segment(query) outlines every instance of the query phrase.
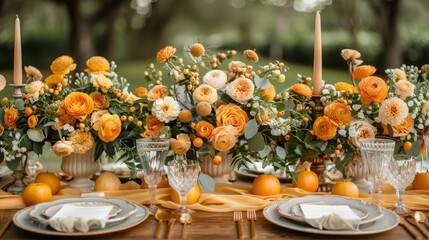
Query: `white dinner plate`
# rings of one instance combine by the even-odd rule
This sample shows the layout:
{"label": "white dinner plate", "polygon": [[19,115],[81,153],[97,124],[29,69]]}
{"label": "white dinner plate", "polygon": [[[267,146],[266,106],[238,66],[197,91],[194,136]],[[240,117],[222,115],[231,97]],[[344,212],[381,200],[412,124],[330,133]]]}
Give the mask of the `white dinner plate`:
{"label": "white dinner plate", "polygon": [[383,216],[379,219],[369,224],[361,225],[359,230],[331,230],[319,229],[315,228],[303,223],[286,218],[280,215],[278,211],[278,206],[288,200],[282,200],[271,204],[265,208],[264,207],[263,213],[264,217],[269,221],[274,224],[288,229],[304,232],[316,234],[329,235],[366,235],[379,233],[387,231],[397,226],[399,222],[399,218],[396,213],[390,210],[380,207],[381,211],[383,212]]}
{"label": "white dinner plate", "polygon": [[258,175],[263,174],[271,174],[276,175],[279,179],[281,181],[287,182],[291,182],[292,180],[292,178],[284,176],[286,175],[285,173],[275,172],[274,171],[274,170],[268,167],[262,171],[257,169],[252,166],[252,164],[248,164],[249,166],[249,168],[243,165],[239,167],[235,167],[235,172],[239,174],[240,175],[251,178],[256,178]]}
{"label": "white dinner plate", "polygon": [[119,223],[111,225],[107,225],[104,229],[99,228],[95,229],[91,229],[87,232],[73,232],[69,233],[65,232],[59,232],[49,227],[45,228],[39,226],[41,225],[34,223],[34,220],[30,217],[29,213],[34,209],[34,206],[25,208],[19,211],[14,215],[13,220],[14,224],[18,227],[24,230],[31,232],[48,235],[61,236],[85,236],[98,235],[116,232],[124,230],[130,228],[139,224],[147,219],[149,215],[149,210],[145,207],[137,204],[131,203],[135,206],[136,212],[128,217],[123,221]]}
{"label": "white dinner plate", "polygon": [[[112,218],[116,216],[122,209],[119,205],[112,202],[91,201],[80,201],[76,202],[68,203],[67,204],[79,207],[93,207],[106,206],[110,206],[112,207],[108,215],[109,218]],[[56,214],[61,208],[64,204],[65,203],[58,203],[58,204],[46,207],[42,212],[42,215],[47,216],[45,217],[50,218]]]}

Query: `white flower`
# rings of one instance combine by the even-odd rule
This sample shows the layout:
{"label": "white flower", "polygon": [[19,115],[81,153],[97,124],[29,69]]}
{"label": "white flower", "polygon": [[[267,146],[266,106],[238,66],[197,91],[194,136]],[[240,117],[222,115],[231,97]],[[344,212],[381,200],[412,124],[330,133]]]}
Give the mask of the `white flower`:
{"label": "white flower", "polygon": [[14,138],[19,140],[21,137],[21,133],[17,132],[15,136],[16,137]]}
{"label": "white flower", "polygon": [[380,107],[379,110],[379,117],[382,124],[396,126],[402,123],[402,122],[407,116],[409,112],[409,110],[407,104],[401,99],[396,97],[392,97],[382,102]]}
{"label": "white flower", "polygon": [[180,112],[180,107],[178,102],[171,97],[167,96],[163,99],[157,99],[154,103],[152,108],[152,112],[157,119],[163,122],[167,123],[176,119],[177,119],[178,116]]}
{"label": "white flower", "polygon": [[222,89],[224,88],[228,78],[227,79],[227,75],[221,70],[211,70],[204,75],[203,79],[203,83],[207,84],[215,88],[216,89]]}
{"label": "white flower", "polygon": [[329,90],[327,89],[323,89],[322,91],[322,95],[328,95],[329,94]]}
{"label": "white flower", "polygon": [[31,141],[32,140],[34,142],[42,142],[44,140],[44,136],[43,132],[39,129],[35,128],[31,128],[27,131],[27,135]]}
{"label": "white flower", "polygon": [[26,97],[29,98],[30,98],[34,101],[38,101],[39,97],[39,91],[43,89],[44,85],[45,84],[41,81],[34,81],[29,84],[25,86]]}
{"label": "white flower", "polygon": [[0,74],[0,91],[1,91],[5,88],[6,84],[6,80],[4,76]]}

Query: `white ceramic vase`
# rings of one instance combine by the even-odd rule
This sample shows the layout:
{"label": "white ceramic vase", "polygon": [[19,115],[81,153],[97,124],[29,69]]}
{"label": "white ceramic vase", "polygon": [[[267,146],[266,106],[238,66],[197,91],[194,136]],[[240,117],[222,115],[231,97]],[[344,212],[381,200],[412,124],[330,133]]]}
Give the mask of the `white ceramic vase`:
{"label": "white ceramic vase", "polygon": [[222,160],[221,164],[217,165],[213,164],[210,156],[200,156],[199,158],[201,162],[200,165],[201,169],[201,173],[202,172],[214,178],[218,177],[222,177],[226,174],[233,172],[233,166],[231,165],[232,161],[232,155],[227,152],[220,152],[216,154],[220,156],[221,156]]}
{"label": "white ceramic vase", "polygon": [[353,158],[348,162],[346,167],[345,168],[345,174],[346,178],[350,179],[358,187],[360,192],[364,193],[368,193],[370,189],[370,184],[367,180],[367,178],[368,172],[366,167],[365,167],[361,157],[360,154],[355,154]]}
{"label": "white ceramic vase", "polygon": [[69,175],[73,176],[73,180],[68,183],[68,188],[75,188],[80,190],[85,193],[91,192],[93,191],[94,183],[93,181],[89,179],[91,177],[98,171],[100,167],[99,163],[94,161],[94,157],[95,147],[82,154],[77,154],[73,153],[69,156],[63,157],[61,165],[61,170],[65,173]]}

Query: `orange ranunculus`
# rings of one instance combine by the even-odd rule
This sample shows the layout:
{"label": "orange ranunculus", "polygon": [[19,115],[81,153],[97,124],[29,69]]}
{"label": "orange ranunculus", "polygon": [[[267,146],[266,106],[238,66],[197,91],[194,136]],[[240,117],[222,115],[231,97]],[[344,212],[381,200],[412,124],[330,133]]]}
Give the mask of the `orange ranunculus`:
{"label": "orange ranunculus", "polygon": [[355,93],[357,92],[356,88],[352,85],[344,82],[338,82],[334,84],[335,87],[337,91],[345,91],[347,94],[348,95],[351,93]]}
{"label": "orange ranunculus", "polygon": [[33,128],[37,125],[38,121],[38,117],[36,115],[32,115],[28,118],[27,123],[29,127],[29,128]]}
{"label": "orange ranunculus", "polygon": [[99,110],[105,109],[109,107],[109,101],[107,101],[106,96],[98,92],[94,92],[90,94],[90,96],[93,100],[94,104],[94,109]]}
{"label": "orange ranunculus", "polygon": [[59,75],[67,74],[71,71],[75,70],[76,66],[75,62],[74,64],[74,59],[69,56],[64,55],[55,59],[52,63],[50,67],[51,71],[55,74],[61,74]]}
{"label": "orange ranunculus", "polygon": [[337,130],[337,127],[335,123],[327,116],[322,116],[317,118],[313,125],[313,127],[314,135],[320,139],[324,141],[326,141],[334,138],[336,134]]}
{"label": "orange ranunculus", "polygon": [[171,146],[173,153],[181,155],[186,154],[186,152],[190,149],[191,145],[191,141],[188,135],[186,134],[181,133],[176,136],[176,139],[171,139]]}
{"label": "orange ranunculus", "polygon": [[370,65],[363,65],[356,67],[353,72],[352,75],[353,78],[356,79],[360,80],[366,77],[370,76],[376,72],[376,68]]}
{"label": "orange ranunculus", "polygon": [[276,91],[274,85],[270,83],[270,84],[269,88],[265,89],[261,91],[261,95],[266,97],[268,101],[273,101],[276,95]]}
{"label": "orange ranunculus", "polygon": [[134,94],[138,97],[143,97],[147,95],[148,91],[145,87],[138,87],[137,89],[136,87]]}
{"label": "orange ranunculus", "polygon": [[98,135],[101,140],[105,142],[109,142],[113,141],[118,137],[121,132],[121,121],[118,115],[114,114],[115,115],[108,114],[104,114],[100,119],[100,128],[98,131]]}
{"label": "orange ranunculus", "polygon": [[145,132],[142,134],[141,135],[142,137],[147,138],[152,136],[158,132],[164,125],[164,123],[158,120],[155,116],[151,115],[148,115],[146,118],[146,125],[144,126]]}
{"label": "orange ranunculus", "polygon": [[379,77],[375,76],[370,76],[365,78],[364,78],[360,81],[358,86],[358,90],[361,96],[361,99],[360,99],[362,103],[367,105],[373,102],[379,103],[381,102],[387,97],[388,93],[388,86],[384,80]]}
{"label": "orange ranunculus", "polygon": [[56,85],[57,83],[61,83],[64,79],[64,75],[62,74],[52,74],[48,76],[45,80],[45,84],[51,87],[52,86]]}
{"label": "orange ranunculus", "polygon": [[175,53],[177,49],[171,46],[167,46],[163,48],[157,53],[156,60],[161,63],[166,61],[170,59]]}
{"label": "orange ranunculus", "polygon": [[193,97],[197,102],[204,102],[213,103],[218,99],[217,90],[213,87],[207,84],[201,84],[194,90]]}
{"label": "orange ranunculus", "polygon": [[356,147],[359,147],[359,141],[362,139],[375,138],[375,137],[377,133],[377,128],[375,127],[367,121],[361,120],[354,120],[356,121],[352,121],[350,125],[350,129],[352,129],[356,132],[355,136],[350,136],[348,140]]}
{"label": "orange ranunculus", "polygon": [[[392,126],[393,133],[393,137],[400,137],[407,136],[414,128],[414,121],[410,115],[406,115],[408,116],[398,125],[394,126]],[[383,124],[383,135],[387,135],[389,134],[387,126]]]}
{"label": "orange ranunculus", "polygon": [[[67,124],[74,125],[74,124],[76,120],[74,117],[68,114],[65,107],[64,102],[59,102],[58,105],[58,110],[57,110],[60,116],[59,119],[59,125],[62,127]],[[54,126],[56,125],[51,125]]]}
{"label": "orange ranunculus", "polygon": [[16,128],[17,126],[15,122],[15,120],[18,116],[18,110],[12,107],[5,112],[4,119],[4,123],[10,128]]}
{"label": "orange ranunculus", "polygon": [[210,138],[211,135],[214,128],[214,126],[210,123],[206,121],[200,121],[196,124],[195,129],[196,132],[199,137]]}
{"label": "orange ranunculus", "polygon": [[150,101],[155,101],[160,98],[162,99],[166,96],[168,95],[167,89],[164,86],[158,85],[156,87],[155,85],[152,89],[151,88],[147,94],[147,99]]}
{"label": "orange ranunculus", "polygon": [[324,114],[330,118],[332,120],[339,126],[340,125],[347,125],[350,123],[351,117],[352,117],[351,112],[347,104],[341,103],[337,101],[335,101],[327,105],[324,109]]}
{"label": "orange ranunculus", "polygon": [[87,60],[86,64],[88,68],[84,70],[87,72],[91,73],[94,72],[99,72],[106,76],[107,76],[111,75],[106,71],[110,69],[110,65],[108,61],[104,57],[98,56],[94,56]]}
{"label": "orange ranunculus", "polygon": [[291,88],[291,90],[300,95],[304,96],[308,98],[311,98],[312,96],[312,92],[311,88],[307,85],[306,84],[298,83],[299,84],[294,84]]}
{"label": "orange ranunculus", "polygon": [[94,102],[93,100],[88,94],[80,92],[73,92],[68,95],[65,97],[64,102],[65,108],[68,114],[72,116],[81,120],[86,118],[86,115],[91,114],[94,109]]}
{"label": "orange ranunculus", "polygon": [[215,149],[219,151],[224,152],[228,151],[234,147],[238,138],[236,137],[237,133],[236,128],[230,125],[228,126],[222,126],[215,128],[212,132],[212,136],[210,137],[210,141]]}
{"label": "orange ranunculus", "polygon": [[230,125],[237,128],[238,134],[240,136],[244,134],[245,127],[249,119],[246,112],[236,105],[231,103],[228,103],[230,104],[220,106],[216,111],[216,121],[218,126],[225,126]]}

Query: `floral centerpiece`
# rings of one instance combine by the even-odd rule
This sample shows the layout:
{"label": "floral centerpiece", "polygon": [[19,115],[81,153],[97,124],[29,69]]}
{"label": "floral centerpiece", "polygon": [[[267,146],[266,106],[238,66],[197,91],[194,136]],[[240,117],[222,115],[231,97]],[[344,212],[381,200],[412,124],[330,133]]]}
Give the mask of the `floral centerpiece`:
{"label": "floral centerpiece", "polygon": [[95,147],[94,161],[98,159],[104,151],[109,156],[114,156],[119,149],[125,153],[120,158],[134,158],[132,139],[138,137],[140,133],[144,131],[143,126],[142,112],[139,104],[134,102],[139,98],[127,90],[129,85],[125,79],[117,75],[114,71],[116,67],[114,62],[110,63],[103,57],[97,56],[90,58],[87,62],[87,67],[83,73],[72,74],[76,67],[73,59],[69,56],[60,56],[52,62],[49,70],[53,73],[43,80],[42,75],[39,70],[32,66],[24,68],[29,77],[21,98],[10,102],[6,97],[2,101],[2,106],[0,110],[1,160],[5,160],[10,169],[15,169],[23,155],[27,155],[29,151],[34,151],[37,155],[42,155],[43,145],[47,142],[52,143],[52,152],[61,158],[72,154],[82,154]]}

